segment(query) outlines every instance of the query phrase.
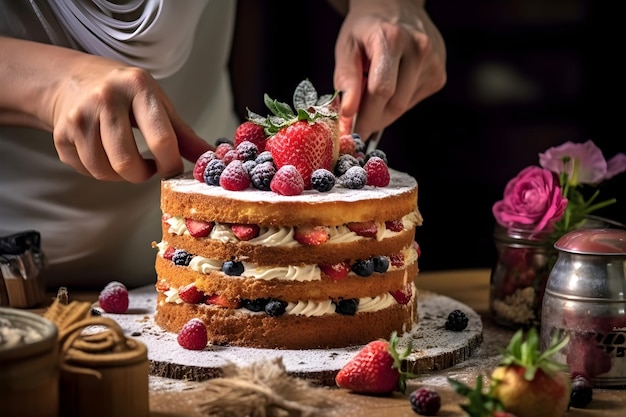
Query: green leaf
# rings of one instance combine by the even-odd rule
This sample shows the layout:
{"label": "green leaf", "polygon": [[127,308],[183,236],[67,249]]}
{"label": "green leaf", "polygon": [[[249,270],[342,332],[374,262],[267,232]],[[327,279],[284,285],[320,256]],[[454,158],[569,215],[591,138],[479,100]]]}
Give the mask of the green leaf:
{"label": "green leaf", "polygon": [[316,104],[318,100],[318,95],[316,90],[312,83],[308,80],[304,80],[299,83],[294,92],[293,99],[293,103],[296,110],[305,109]]}

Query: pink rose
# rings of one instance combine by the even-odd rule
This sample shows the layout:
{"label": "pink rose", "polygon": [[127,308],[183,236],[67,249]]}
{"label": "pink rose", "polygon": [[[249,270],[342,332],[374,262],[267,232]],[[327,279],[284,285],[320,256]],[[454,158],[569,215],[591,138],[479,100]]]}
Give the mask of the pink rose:
{"label": "pink rose", "polygon": [[568,202],[567,198],[563,197],[555,175],[549,170],[534,166],[530,166],[524,169],[514,178],[508,182],[504,192],[504,198],[493,205],[492,211],[497,222],[504,227],[515,227],[532,226],[534,231],[541,231],[551,229],[554,223],[561,219],[563,215]]}
{"label": "pink rose", "polygon": [[622,153],[615,155],[612,159],[607,162],[604,157],[600,149],[590,140],[583,143],[574,143],[570,141],[566,142],[559,146],[550,148],[544,153],[539,153],[539,161],[541,166],[557,174],[566,172],[568,177],[568,184],[574,186],[581,184],[595,185],[620,173],[626,171],[626,155]]}

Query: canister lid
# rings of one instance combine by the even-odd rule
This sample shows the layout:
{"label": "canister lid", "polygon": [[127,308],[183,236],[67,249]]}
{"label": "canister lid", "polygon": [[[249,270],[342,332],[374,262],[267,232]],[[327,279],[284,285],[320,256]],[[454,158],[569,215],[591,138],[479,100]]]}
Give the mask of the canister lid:
{"label": "canister lid", "polygon": [[600,255],[626,255],[626,230],[620,229],[581,229],[569,232],[561,237],[554,245],[556,249],[574,253]]}

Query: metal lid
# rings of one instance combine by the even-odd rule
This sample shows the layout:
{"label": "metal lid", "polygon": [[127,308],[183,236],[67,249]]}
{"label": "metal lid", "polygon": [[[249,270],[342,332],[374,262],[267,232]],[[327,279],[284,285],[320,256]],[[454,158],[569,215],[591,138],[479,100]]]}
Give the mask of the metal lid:
{"label": "metal lid", "polygon": [[556,249],[568,252],[574,253],[596,255],[626,255],[626,230],[618,229],[580,229],[568,233],[562,236],[554,245]]}

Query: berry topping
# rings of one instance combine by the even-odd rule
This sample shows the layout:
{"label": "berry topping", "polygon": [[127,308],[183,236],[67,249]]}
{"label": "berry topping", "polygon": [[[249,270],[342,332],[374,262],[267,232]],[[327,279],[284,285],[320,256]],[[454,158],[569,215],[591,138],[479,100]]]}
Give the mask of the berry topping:
{"label": "berry topping", "polygon": [[213,222],[208,222],[200,220],[196,220],[188,218],[185,218],[185,224],[188,231],[191,236],[196,237],[204,237],[208,236],[211,232],[213,228],[214,224]]}
{"label": "berry topping", "polygon": [[260,190],[267,191],[271,191],[270,185],[272,180],[276,173],[276,169],[271,161],[268,161],[259,163],[250,171],[250,176],[253,187]]}
{"label": "berry topping", "polygon": [[328,192],[334,187],[336,179],[333,173],[328,170],[324,169],[317,169],[312,173],[311,178],[312,188],[320,192]]}
{"label": "berry topping", "polygon": [[286,312],[287,302],[281,300],[271,299],[267,303],[265,307],[265,313],[269,316],[276,317],[281,316]]}
{"label": "berry topping", "polygon": [[243,161],[250,160],[255,160],[259,153],[259,149],[256,144],[248,141],[245,141],[240,143],[240,144],[236,146],[236,151],[238,155],[238,159]]}
{"label": "berry topping", "polygon": [[385,152],[380,149],[374,149],[373,151],[369,152],[366,156],[366,162],[373,157],[377,157],[382,159],[387,166],[388,164],[388,160],[386,155]]}
{"label": "berry topping", "polygon": [[449,313],[448,317],[445,323],[445,329],[455,331],[462,331],[467,327],[468,323],[468,318],[464,312],[458,309]]}
{"label": "berry topping", "polygon": [[373,274],[374,270],[374,263],[372,259],[358,260],[352,265],[351,270],[356,274],[362,277],[368,277]]}
{"label": "berry topping", "polygon": [[334,170],[334,174],[338,177],[340,177],[344,174],[351,168],[356,166],[360,166],[359,161],[353,156],[349,154],[341,154],[338,159],[335,166]]}
{"label": "berry topping", "polygon": [[230,141],[228,142],[223,142],[218,145],[217,146],[214,152],[215,152],[217,158],[221,160],[222,159],[223,159],[226,153],[231,150],[234,150],[234,145]]}
{"label": "berry topping", "polygon": [[244,267],[242,262],[234,261],[227,261],[223,263],[222,268],[222,272],[230,276],[240,276],[244,271]]}
{"label": "berry topping", "polygon": [[193,169],[193,176],[197,181],[204,182],[204,171],[207,165],[210,160],[216,159],[215,151],[209,150],[204,153],[197,159]]}
{"label": "berry topping", "polygon": [[329,233],[327,228],[323,226],[304,226],[300,227],[296,227],[294,233],[294,239],[301,244],[308,245],[319,245],[326,242],[330,237]]}
{"label": "berry topping", "polygon": [[366,172],[367,176],[367,185],[379,187],[385,187],[389,185],[390,179],[390,175],[389,170],[386,163],[379,157],[374,156],[369,158],[363,167]]}
{"label": "berry topping", "polygon": [[359,300],[354,298],[355,299],[349,299],[341,300],[336,303],[336,307],[335,309],[336,313],[344,315],[348,315],[352,316],[355,315],[358,308]]}
{"label": "berry topping", "polygon": [[373,238],[377,236],[378,229],[376,223],[372,221],[368,222],[352,222],[347,224],[348,229],[353,232],[360,236],[365,237]]}
{"label": "berry topping", "polygon": [[199,291],[194,283],[192,283],[182,287],[179,291],[179,296],[185,303],[194,304],[198,304],[204,301],[205,297],[203,292]]}
{"label": "berry topping", "polygon": [[341,184],[347,188],[352,189],[361,189],[366,185],[367,181],[367,174],[363,167],[355,166],[348,169],[338,180]]}
{"label": "berry topping", "polygon": [[253,312],[258,312],[265,311],[265,308],[269,300],[270,299],[264,298],[253,299],[255,300],[247,299],[242,299],[241,302],[241,306]]}
{"label": "berry topping", "polygon": [[213,159],[208,162],[206,166],[205,170],[203,174],[204,182],[208,185],[218,186],[220,182],[220,177],[222,173],[226,167],[226,164],[220,159]]}
{"label": "berry topping", "polygon": [[198,318],[192,318],[184,325],[178,334],[177,337],[178,344],[182,347],[189,350],[202,350],[206,347],[208,340],[207,330],[203,321]]}
{"label": "berry topping", "polygon": [[230,139],[226,137],[218,137],[220,138],[216,139],[215,144],[216,147],[223,143],[228,143],[226,144],[234,145],[233,141]]}
{"label": "berry topping", "polygon": [[262,126],[256,124],[251,121],[245,121],[239,125],[235,131],[234,136],[234,144],[236,148],[238,145],[246,141],[256,145],[259,152],[263,152],[265,148],[266,135]]}
{"label": "berry topping", "polygon": [[385,224],[386,228],[391,231],[396,232],[401,232],[404,228],[403,223],[401,219],[396,219],[398,220],[386,221]]}
{"label": "berry topping", "polygon": [[586,408],[592,400],[593,390],[590,382],[586,378],[581,375],[578,375],[573,378],[571,385],[571,393],[569,406],[576,408]]}
{"label": "berry topping", "polygon": [[390,261],[392,266],[399,268],[403,266],[404,264],[404,255],[401,253],[396,253],[389,256]]}
{"label": "berry topping", "polygon": [[239,240],[243,241],[247,241],[253,239],[259,235],[260,227],[254,224],[233,224],[231,227],[233,233]]}
{"label": "berry topping", "polygon": [[409,283],[405,285],[405,287],[399,290],[391,292],[390,293],[399,304],[404,305],[408,304],[412,297],[412,285],[413,284]]}
{"label": "berry topping", "polygon": [[222,160],[227,167],[232,161],[240,159],[239,154],[236,150],[232,149],[232,150],[227,151],[223,157]]}
{"label": "berry topping", "polygon": [[107,284],[100,293],[98,299],[100,307],[107,313],[118,313],[116,314],[124,313],[128,310],[129,302],[129,295],[126,286],[120,282],[116,281],[112,281]]}
{"label": "berry topping", "polygon": [[323,273],[331,278],[331,279],[336,281],[344,279],[349,273],[351,269],[350,265],[346,262],[342,262],[337,264],[329,265],[319,265],[320,269]]}
{"label": "berry topping", "polygon": [[352,155],[356,150],[356,144],[352,135],[353,134],[346,134],[339,137],[339,154],[347,154]]}
{"label": "berry topping", "polygon": [[390,265],[389,260],[386,256],[376,256],[372,257],[372,258],[374,265],[374,271],[379,273],[383,273],[387,271]]}
{"label": "berry topping", "polygon": [[264,152],[259,153],[255,160],[256,163],[259,164],[266,162],[271,162],[273,165],[273,158],[271,152],[267,151],[262,151]]}
{"label": "berry topping", "polygon": [[279,194],[287,196],[298,195],[302,193],[305,187],[304,180],[294,165],[283,165],[276,173],[271,181],[270,186],[271,190]]}
{"label": "berry topping", "polygon": [[355,143],[355,152],[358,153],[365,153],[366,149],[366,145],[359,134],[355,133],[352,133],[352,136]]}
{"label": "berry topping", "polygon": [[250,177],[243,166],[243,162],[240,160],[234,160],[226,166],[220,177],[220,185],[225,189],[233,191],[240,191],[250,187]]}
{"label": "berry topping", "polygon": [[409,394],[409,400],[412,408],[417,414],[427,416],[435,416],[441,407],[441,396],[434,390],[429,388],[421,387]]}
{"label": "berry topping", "polygon": [[165,250],[162,256],[166,259],[168,260],[172,260],[172,258],[176,250],[173,246],[168,246]]}
{"label": "berry topping", "polygon": [[180,249],[176,249],[173,254],[172,257],[172,261],[175,265],[182,266],[188,266],[190,262],[193,257],[193,255],[184,250]]}

